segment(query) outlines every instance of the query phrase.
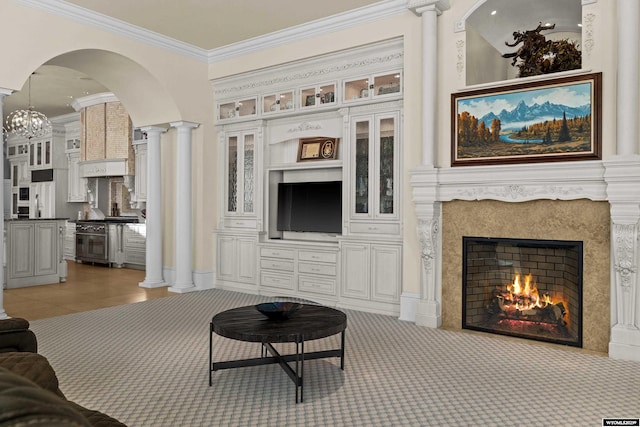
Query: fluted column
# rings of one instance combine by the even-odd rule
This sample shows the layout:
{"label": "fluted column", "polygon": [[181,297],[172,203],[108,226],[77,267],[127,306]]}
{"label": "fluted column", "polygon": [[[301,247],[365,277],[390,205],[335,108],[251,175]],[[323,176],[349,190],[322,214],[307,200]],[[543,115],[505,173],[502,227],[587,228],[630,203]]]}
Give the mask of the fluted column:
{"label": "fluted column", "polygon": [[171,127],[175,127],[178,131],[177,140],[176,173],[177,185],[175,230],[176,234],[175,259],[175,267],[176,271],[174,284],[168,290],[179,293],[189,292],[195,290],[192,274],[192,189],[191,181],[192,177],[191,157],[192,129],[198,127],[197,123],[183,121],[170,123]]}
{"label": "fluted column", "polygon": [[163,237],[162,232],[161,185],[161,161],[160,136],[165,130],[164,128],[151,126],[141,128],[147,135],[147,154],[146,177],[147,190],[146,205],[146,275],[144,281],[139,284],[141,287],[152,288],[161,287],[166,285],[163,275],[162,248]]}
{"label": "fluted column", "polygon": [[[4,97],[10,95],[13,91],[1,88],[0,89],[0,137],[3,142],[4,140],[3,134],[4,130],[1,121],[4,116],[3,111],[3,107]],[[4,274],[4,268],[0,268],[0,320],[8,317],[4,308],[3,289],[3,284],[5,279]],[[0,223],[0,235],[4,239],[0,243],[0,260],[4,260],[5,258],[3,241],[4,241],[5,237],[4,219]],[[5,148],[3,143],[3,154],[0,160],[0,178],[4,179],[4,156]],[[4,202],[4,185],[0,185],[0,201]]]}
{"label": "fluted column", "polygon": [[639,78],[639,56],[640,42],[639,38],[640,32],[639,28],[640,2],[636,0],[618,0],[618,21],[617,30],[618,34],[617,101],[616,115],[617,119],[617,154],[624,157],[638,154],[638,123],[639,105],[638,100]]}
{"label": "fluted column", "polygon": [[411,172],[411,181],[418,225],[418,235],[421,248],[421,265],[420,300],[416,308],[416,324],[436,328],[441,325],[440,256],[440,203],[436,201],[438,177],[437,169],[434,167],[435,161],[437,110],[437,17],[445,10],[450,8],[449,0],[410,0],[407,7],[420,17],[422,37],[422,131],[421,135],[422,165]]}

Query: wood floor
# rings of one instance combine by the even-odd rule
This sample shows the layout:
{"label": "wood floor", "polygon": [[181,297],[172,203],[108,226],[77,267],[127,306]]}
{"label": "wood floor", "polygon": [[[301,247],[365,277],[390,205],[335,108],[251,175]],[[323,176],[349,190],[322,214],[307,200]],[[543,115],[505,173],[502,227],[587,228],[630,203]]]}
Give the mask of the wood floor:
{"label": "wood floor", "polygon": [[145,279],[145,272],[131,269],[121,269],[68,262],[68,277],[65,283],[35,286],[4,290],[4,307],[7,314],[11,317],[21,317],[29,320],[33,320],[113,306],[172,296],[177,294],[169,292],[167,287],[148,289],[137,285]]}

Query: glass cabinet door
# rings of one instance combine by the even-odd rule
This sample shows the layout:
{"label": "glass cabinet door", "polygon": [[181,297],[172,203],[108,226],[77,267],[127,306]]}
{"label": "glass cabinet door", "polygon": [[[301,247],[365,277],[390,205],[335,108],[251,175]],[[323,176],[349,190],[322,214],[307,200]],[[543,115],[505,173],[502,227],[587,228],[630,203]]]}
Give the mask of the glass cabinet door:
{"label": "glass cabinet door", "polygon": [[255,133],[241,133],[227,136],[227,172],[226,211],[230,214],[253,214],[255,211],[255,185],[256,173],[255,156],[256,148]]}
{"label": "glass cabinet door", "polygon": [[360,214],[367,214],[369,210],[369,134],[370,124],[368,120],[357,121],[355,125],[355,162],[354,173],[355,195],[355,213]]}
{"label": "glass cabinet door", "polygon": [[238,188],[238,170],[237,166],[238,162],[238,136],[230,136],[227,140],[227,163],[228,167],[227,182],[227,212],[237,212]]}
{"label": "glass cabinet door", "polygon": [[244,213],[253,213],[254,209],[255,167],[255,138],[254,134],[245,134],[243,140],[243,146],[244,150],[243,163],[244,166],[243,171],[243,180],[244,184],[243,189],[243,198],[244,202],[243,209]]}
{"label": "glass cabinet door", "polygon": [[397,149],[398,143],[397,132],[399,115],[395,113],[373,115],[355,119],[352,123],[353,150],[352,161],[352,212],[354,217],[365,218],[388,218],[397,217],[397,196],[396,185],[398,173],[398,166]]}
{"label": "glass cabinet door", "polygon": [[379,164],[378,172],[379,192],[379,199],[378,214],[394,214],[394,205],[395,193],[394,189],[395,167],[395,131],[396,127],[394,117],[388,118],[384,118],[379,121],[379,131],[378,140],[379,154],[378,158]]}

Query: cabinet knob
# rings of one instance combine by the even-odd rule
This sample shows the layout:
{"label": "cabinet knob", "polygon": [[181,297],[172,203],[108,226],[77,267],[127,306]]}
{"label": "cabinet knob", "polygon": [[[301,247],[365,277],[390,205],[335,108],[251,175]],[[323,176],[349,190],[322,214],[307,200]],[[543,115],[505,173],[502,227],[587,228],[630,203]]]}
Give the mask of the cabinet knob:
{"label": "cabinet knob", "polygon": [[371,231],[374,231],[378,229],[379,228],[374,226],[370,226],[367,228]]}

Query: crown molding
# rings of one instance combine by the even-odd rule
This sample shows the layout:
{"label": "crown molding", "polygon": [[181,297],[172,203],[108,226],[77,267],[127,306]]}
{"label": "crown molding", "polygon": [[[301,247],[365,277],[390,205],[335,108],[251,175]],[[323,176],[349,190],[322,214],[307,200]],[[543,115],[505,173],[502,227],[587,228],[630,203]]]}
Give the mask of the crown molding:
{"label": "crown molding", "polygon": [[106,93],[101,93],[89,95],[85,97],[77,98],[72,101],[72,106],[76,111],[80,111],[83,108],[104,103],[115,102],[119,102],[118,98],[114,94],[109,92],[104,92]]}
{"label": "crown molding", "polygon": [[60,16],[118,35],[185,56],[204,62],[207,62],[207,50],[174,39],[160,34],[107,16],[66,2],[62,0],[15,0],[20,4],[42,10],[46,12]]}
{"label": "crown molding", "polygon": [[359,8],[329,17],[296,26],[218,48],[210,50],[208,54],[208,60],[210,64],[216,63],[263,50],[276,47],[349,28],[355,25],[361,24],[407,12],[407,0],[385,0],[372,5]]}

